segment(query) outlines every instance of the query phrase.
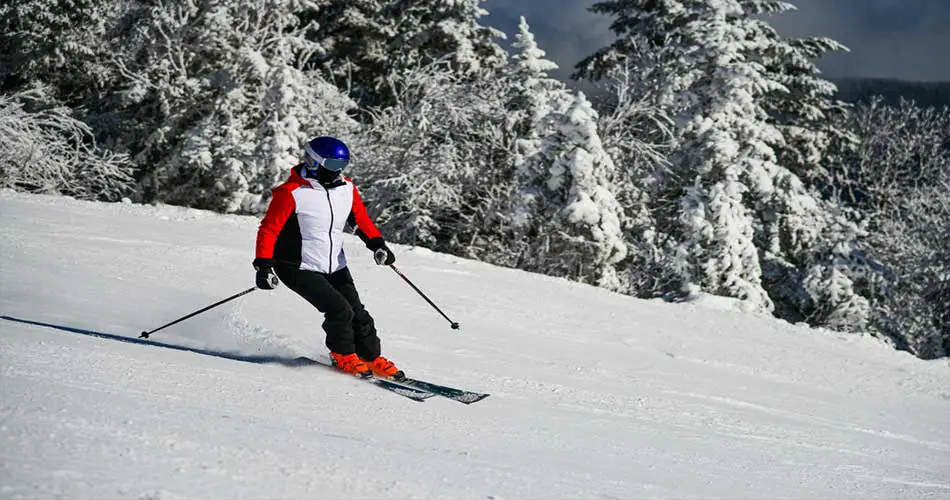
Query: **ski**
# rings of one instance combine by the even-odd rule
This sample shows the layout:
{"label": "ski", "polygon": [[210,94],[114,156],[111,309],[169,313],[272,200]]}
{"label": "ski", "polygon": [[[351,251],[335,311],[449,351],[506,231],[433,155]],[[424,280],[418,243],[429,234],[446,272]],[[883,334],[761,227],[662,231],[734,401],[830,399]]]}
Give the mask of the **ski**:
{"label": "ski", "polygon": [[411,378],[405,378],[398,381],[400,384],[418,389],[468,405],[482,400],[491,394],[467,391],[451,387]]}
{"label": "ski", "polygon": [[431,397],[435,396],[435,393],[423,390],[418,388],[406,386],[389,380],[373,377],[365,379],[361,379],[376,386],[412,400],[422,402]]}
{"label": "ski", "polygon": [[[405,378],[397,380],[372,377],[363,380],[413,400],[422,401],[434,396],[438,396],[453,400],[468,405],[483,400],[491,394],[468,391],[413,378]],[[304,357],[299,357],[294,360],[294,365],[320,365],[333,368],[329,360],[321,360]]]}
{"label": "ski", "polygon": [[[368,383],[414,401],[422,402],[438,394],[423,389],[401,384],[391,380],[374,377],[364,378],[352,377],[358,380]],[[332,368],[332,364],[314,359],[305,357],[298,357],[293,360],[292,366],[304,366],[317,365]]]}

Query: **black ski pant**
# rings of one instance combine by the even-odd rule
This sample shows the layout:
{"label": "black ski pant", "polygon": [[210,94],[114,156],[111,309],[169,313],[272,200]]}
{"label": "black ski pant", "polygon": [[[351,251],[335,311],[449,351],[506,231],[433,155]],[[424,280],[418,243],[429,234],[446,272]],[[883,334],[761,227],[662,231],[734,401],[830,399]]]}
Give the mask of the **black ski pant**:
{"label": "black ski pant", "polygon": [[326,334],[326,346],[332,352],[343,354],[355,353],[364,360],[372,360],[380,355],[381,349],[373,319],[361,302],[351,275],[347,267],[330,274],[298,269],[294,267],[278,265],[275,270],[281,281],[324,314],[325,319],[322,326]]}

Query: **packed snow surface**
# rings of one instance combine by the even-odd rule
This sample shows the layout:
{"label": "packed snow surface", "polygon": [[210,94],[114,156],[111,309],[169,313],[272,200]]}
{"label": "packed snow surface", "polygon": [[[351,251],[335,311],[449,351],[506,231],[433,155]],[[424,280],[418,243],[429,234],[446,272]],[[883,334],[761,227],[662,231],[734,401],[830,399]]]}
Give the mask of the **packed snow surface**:
{"label": "packed snow surface", "polygon": [[872,338],[815,330],[737,311],[728,301],[710,299],[684,305],[638,300],[588,286],[396,245],[397,266],[462,327],[456,331],[388,268],[377,266],[355,236],[346,240],[350,264],[365,303],[377,321],[386,355],[415,377],[493,394],[470,407],[440,397],[417,403],[320,367],[290,367],[288,359],[324,354],[320,314],[286,288],[256,292],[137,341],[137,334],[253,286],[252,258],[257,219],[171,207],[92,203],[3,191],[0,202],[0,498],[678,498],[950,498],[950,371],[946,360],[926,362],[888,348]]}

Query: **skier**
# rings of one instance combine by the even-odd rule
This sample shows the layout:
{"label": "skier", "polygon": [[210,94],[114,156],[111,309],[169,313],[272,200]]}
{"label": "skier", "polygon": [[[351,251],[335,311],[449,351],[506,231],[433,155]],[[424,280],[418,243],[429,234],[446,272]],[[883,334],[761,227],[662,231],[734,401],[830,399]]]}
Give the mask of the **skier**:
{"label": "skier", "polygon": [[391,265],[395,260],[395,256],[368,215],[355,184],[341,173],[350,160],[349,149],[341,140],[323,135],[313,139],[306,145],[302,161],[292,169],[288,180],[273,190],[273,196],[257,233],[255,267],[257,287],[268,290],[275,288],[281,281],[324,314],[325,320],[322,325],[326,333],[326,343],[335,366],[344,372],[365,378],[373,375],[398,380],[405,379],[405,374],[383,356],[373,319],[361,302],[342,250],[344,225],[356,226],[356,233],[373,253],[377,265]]}

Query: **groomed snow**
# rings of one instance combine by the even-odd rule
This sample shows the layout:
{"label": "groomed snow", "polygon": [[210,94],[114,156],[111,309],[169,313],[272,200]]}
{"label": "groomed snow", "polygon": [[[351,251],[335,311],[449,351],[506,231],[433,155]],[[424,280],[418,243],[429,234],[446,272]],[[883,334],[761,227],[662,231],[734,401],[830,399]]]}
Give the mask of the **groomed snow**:
{"label": "groomed snow", "polygon": [[457,332],[389,269],[376,267],[356,237],[347,237],[349,260],[364,301],[377,320],[386,354],[418,378],[493,393],[488,399],[470,406],[438,398],[419,404],[318,367],[291,368],[281,361],[324,352],[320,315],[288,290],[260,291],[138,341],[136,335],[253,285],[252,256],[257,220],[178,208],[94,203],[2,191],[0,203],[0,498],[655,498],[929,498],[950,499],[950,370],[946,360],[924,362],[869,338],[808,329],[733,310],[723,299],[676,305],[634,299],[591,287],[396,245],[397,266],[462,326]]}

